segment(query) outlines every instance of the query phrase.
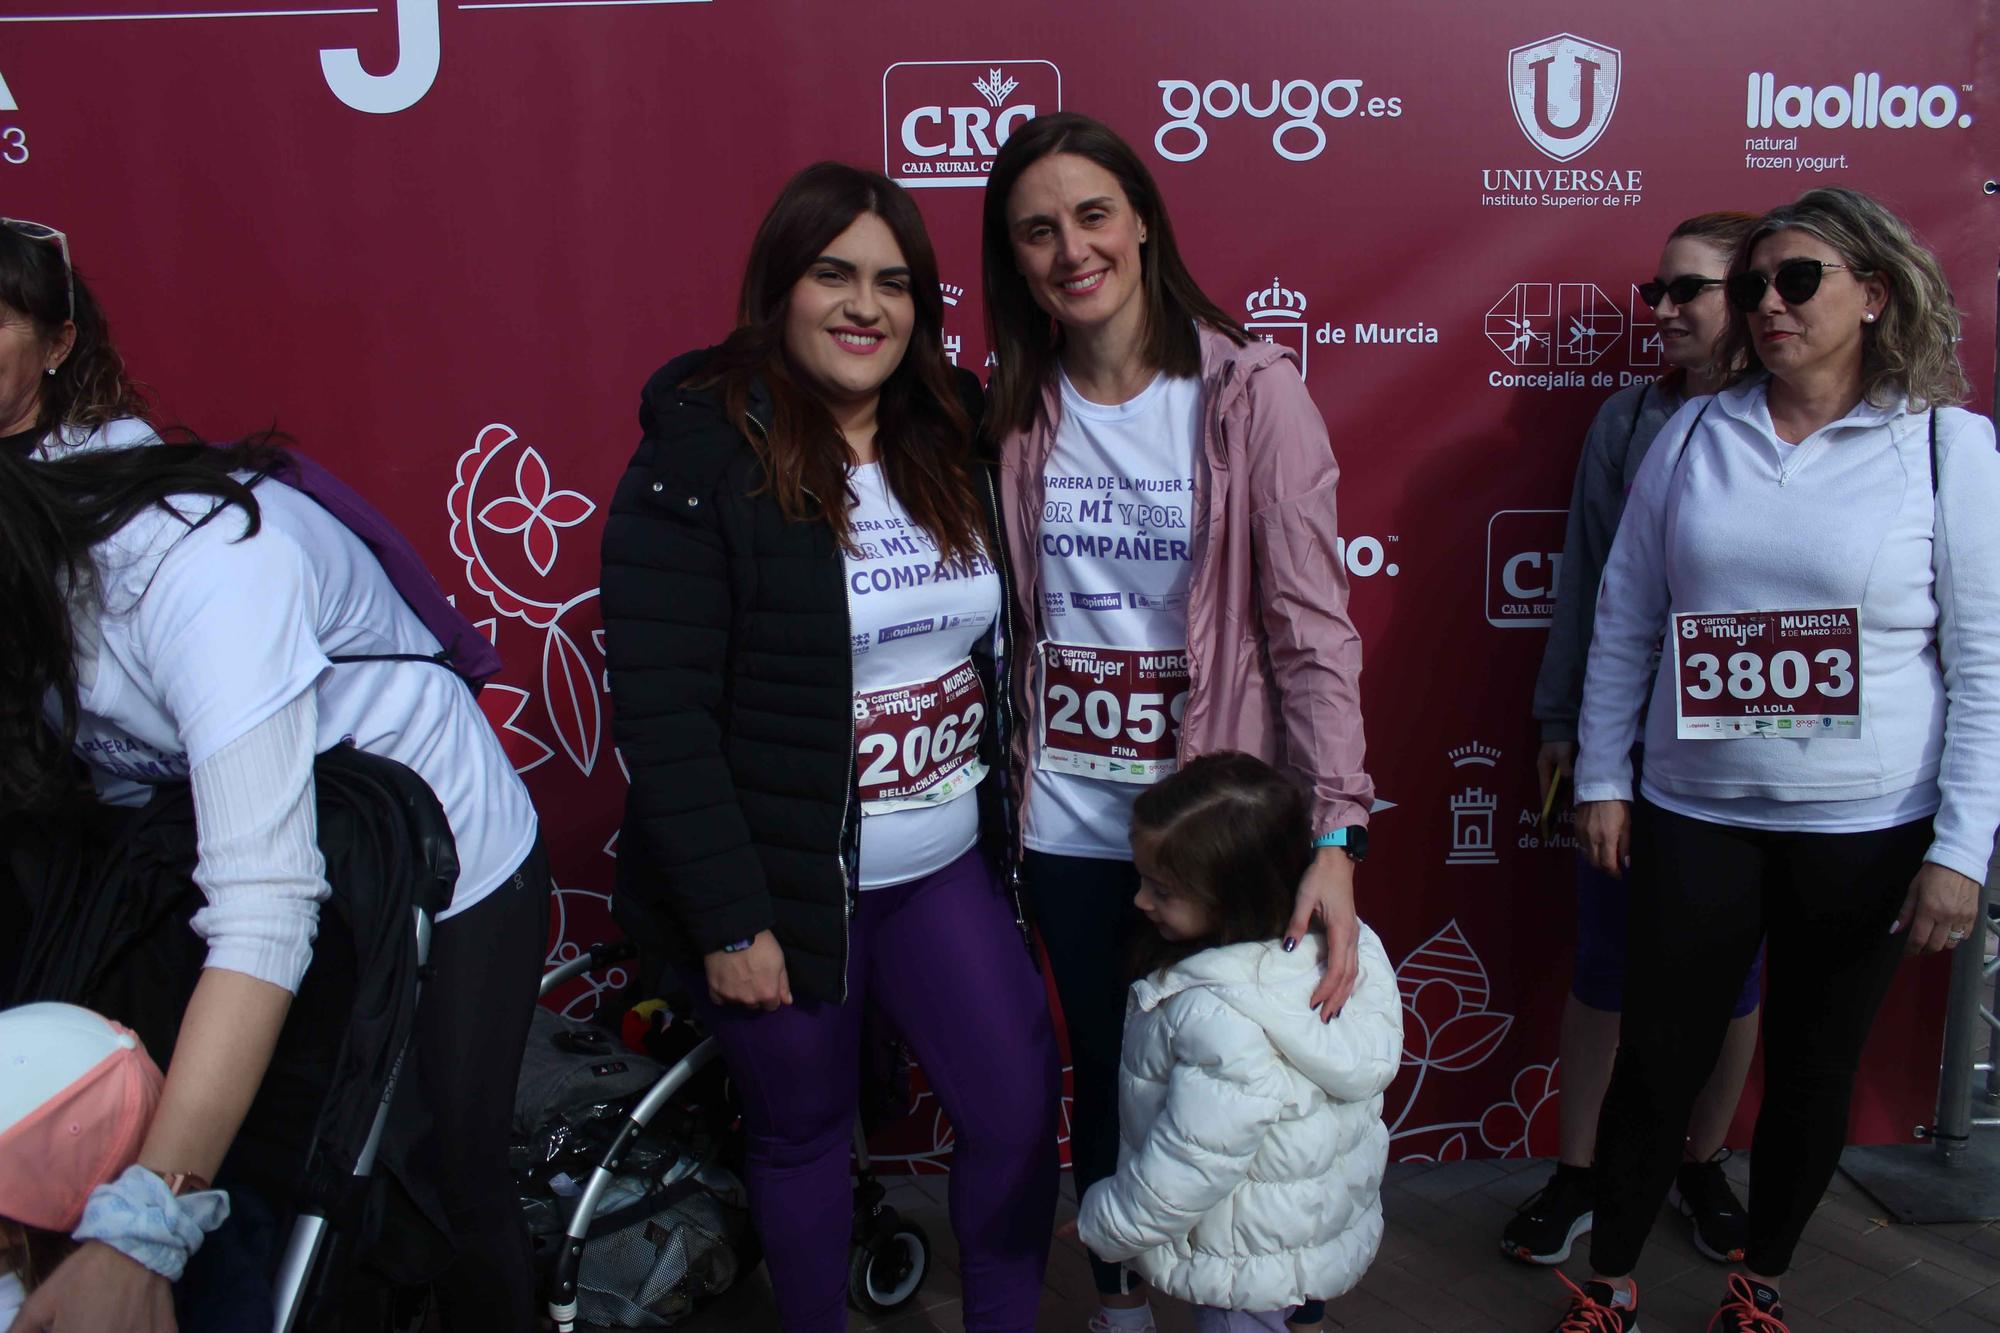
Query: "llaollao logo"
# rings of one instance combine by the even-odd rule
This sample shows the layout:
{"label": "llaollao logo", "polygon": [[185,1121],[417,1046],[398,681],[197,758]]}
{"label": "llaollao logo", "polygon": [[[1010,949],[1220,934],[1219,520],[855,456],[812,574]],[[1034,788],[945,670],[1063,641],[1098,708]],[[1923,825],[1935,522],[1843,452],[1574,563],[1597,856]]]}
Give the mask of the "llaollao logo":
{"label": "llaollao logo", "polygon": [[1618,50],[1566,32],[1509,51],[1507,67],[1510,104],[1521,131],[1539,151],[1558,162],[1567,162],[1583,154],[1597,142],[1611,121],[1621,84],[1622,56]]}

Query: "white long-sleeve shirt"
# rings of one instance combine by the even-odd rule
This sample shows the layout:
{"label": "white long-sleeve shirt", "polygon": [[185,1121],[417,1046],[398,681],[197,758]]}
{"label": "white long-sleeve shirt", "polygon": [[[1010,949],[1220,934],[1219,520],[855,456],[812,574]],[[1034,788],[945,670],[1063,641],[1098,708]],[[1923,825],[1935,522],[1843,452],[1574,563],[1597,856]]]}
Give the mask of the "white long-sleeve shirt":
{"label": "white long-sleeve shirt", "polygon": [[[1983,882],[2000,818],[2000,523],[2000,459],[1991,422],[1958,408],[1938,411],[1938,492],[1932,490],[1928,414],[1864,404],[1793,446],[1777,438],[1761,380],[1718,394],[1695,428],[1705,398],[1691,401],[1667,425],[1636,479],[1602,582],[1581,718],[1577,800],[1632,799],[1631,749],[1648,689],[1652,689],[1642,792],[1658,805],[1713,822],[1753,827],[1864,831],[1936,814],[1930,860]],[[1682,740],[1676,737],[1676,681],[1671,647],[1655,679],[1651,657],[1673,614],[1859,606],[1862,727],[1857,738]]]}

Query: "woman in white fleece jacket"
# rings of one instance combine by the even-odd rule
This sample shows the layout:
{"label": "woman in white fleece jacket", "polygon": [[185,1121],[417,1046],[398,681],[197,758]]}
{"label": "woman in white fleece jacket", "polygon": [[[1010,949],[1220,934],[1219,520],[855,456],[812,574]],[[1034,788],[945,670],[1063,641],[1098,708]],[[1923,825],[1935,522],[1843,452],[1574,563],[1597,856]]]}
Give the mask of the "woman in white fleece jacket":
{"label": "woman in white fleece jacket", "polygon": [[1130,1263],[1156,1288],[1196,1304],[1203,1331],[1318,1328],[1326,1301],[1357,1284],[1380,1244],[1383,1226],[1379,1195],[1388,1149],[1382,1096],[1401,1060],[1401,1008],[1395,978],[1378,937],[1361,926],[1359,981],[1338,1017],[1325,1024],[1311,1008],[1324,942],[1316,932],[1290,953],[1279,943],[1311,845],[1303,795],[1267,764],[1243,753],[1221,752],[1201,757],[1138,798],[1131,840],[1142,884],[1135,903],[1159,932],[1147,974],[1131,987],[1121,1060],[1119,1165],[1116,1175],[1091,1187],[1082,1203],[1077,1234],[1101,1260]]}
{"label": "woman in white fleece jacket", "polygon": [[[1967,392],[1954,347],[1959,322],[1937,263],[1882,206],[1848,189],[1820,189],[1765,216],[1736,256],[1725,288],[1735,313],[1722,357],[1743,356],[1750,369],[1726,392],[1685,405],[1640,470],[1604,574],[1583,702],[1576,778],[1581,838],[1593,862],[1613,874],[1629,867],[1630,953],[1622,1047],[1601,1116],[1592,1282],[1576,1293],[1562,1328],[1620,1333],[1637,1325],[1630,1271],[1681,1158],[1688,1108],[1713,1062],[1743,970],[1767,935],[1766,1090],[1752,1151],[1746,1275],[1732,1275],[1713,1330],[1782,1330],[1778,1282],[1839,1158],[1859,1053],[1903,953],[1952,948],[1971,931],[2000,813],[2000,469],[1992,423],[1953,406]],[[1629,757],[1647,697],[1644,775],[1634,793]]]}

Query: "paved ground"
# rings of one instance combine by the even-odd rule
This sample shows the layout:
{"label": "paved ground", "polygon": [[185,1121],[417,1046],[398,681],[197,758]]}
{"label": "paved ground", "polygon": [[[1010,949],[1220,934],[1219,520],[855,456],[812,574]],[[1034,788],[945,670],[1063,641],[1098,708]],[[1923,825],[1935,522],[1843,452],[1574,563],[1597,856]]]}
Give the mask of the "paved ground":
{"label": "paved ground", "polygon": [[[1392,1167],[1385,1191],[1388,1230],[1383,1250],[1360,1288],[1330,1306],[1329,1326],[1346,1330],[1547,1333],[1561,1310],[1560,1286],[1552,1275],[1505,1260],[1496,1252],[1499,1231],[1516,1206],[1541,1186],[1546,1163],[1510,1161]],[[1869,1333],[1989,1333],[2000,1328],[2000,1223],[1906,1227],[1886,1223],[1875,1204],[1844,1176],[1839,1176],[1806,1233],[1786,1294],[1794,1333],[1846,1330]],[[1721,1291],[1724,1270],[1697,1255],[1680,1220],[1664,1214],[1638,1272],[1645,1333],[1702,1333]],[[879,1321],[854,1320],[854,1328],[893,1333],[961,1330],[957,1254],[945,1213],[944,1177],[916,1177],[898,1182],[891,1202],[927,1228],[938,1265],[911,1308]],[[1049,1270],[1039,1326],[1048,1333],[1081,1333],[1094,1304],[1084,1253],[1072,1243],[1059,1243]],[[777,1333],[779,1326],[761,1273],[687,1329],[705,1333]],[[1185,1333],[1192,1326],[1184,1308],[1159,1309],[1161,1333]],[[1585,1261],[1580,1249],[1568,1270],[1581,1281]],[[1740,1183],[1746,1163],[1739,1157],[1730,1167]]]}

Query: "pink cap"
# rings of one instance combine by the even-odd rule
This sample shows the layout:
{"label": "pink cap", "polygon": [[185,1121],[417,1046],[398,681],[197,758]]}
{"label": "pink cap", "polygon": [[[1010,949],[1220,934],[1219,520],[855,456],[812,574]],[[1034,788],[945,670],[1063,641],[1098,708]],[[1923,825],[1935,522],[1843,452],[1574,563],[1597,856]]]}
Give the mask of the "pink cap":
{"label": "pink cap", "polygon": [[97,1185],[116,1177],[135,1160],[161,1093],[162,1075],[133,1032],[88,1010],[65,1004],[37,1003],[0,1011],[0,1215],[32,1227],[66,1233],[78,1224],[88,1195]]}

